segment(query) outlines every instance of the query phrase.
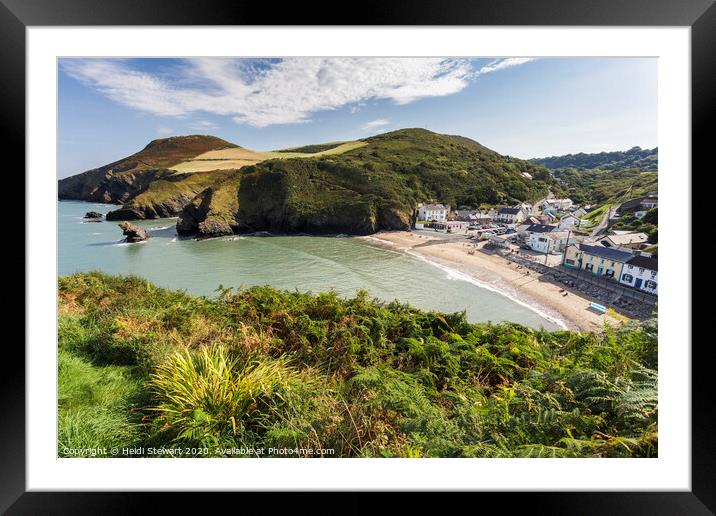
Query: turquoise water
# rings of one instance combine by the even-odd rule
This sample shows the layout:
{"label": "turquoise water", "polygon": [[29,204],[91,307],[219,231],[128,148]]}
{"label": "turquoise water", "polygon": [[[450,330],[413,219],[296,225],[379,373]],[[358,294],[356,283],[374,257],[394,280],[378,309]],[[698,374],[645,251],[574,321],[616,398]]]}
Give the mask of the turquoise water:
{"label": "turquoise water", "polygon": [[82,218],[87,211],[109,212],[115,206],[74,201],[61,201],[58,208],[59,250],[58,268],[61,275],[84,271],[99,270],[112,274],[132,274],[141,276],[163,287],[185,290],[190,294],[213,295],[219,285],[226,287],[269,285],[282,289],[317,292],[333,290],[344,296],[353,296],[360,287],[379,299],[390,301],[397,299],[422,309],[452,312],[466,310],[470,322],[510,320],[538,328],[558,329],[557,325],[534,311],[498,293],[476,285],[455,274],[408,255],[369,243],[364,239],[352,237],[284,236],[235,236],[198,241],[176,237],[174,218],[138,222],[152,237],[146,242],[131,244],[121,242],[123,235],[116,222],[87,223]]}

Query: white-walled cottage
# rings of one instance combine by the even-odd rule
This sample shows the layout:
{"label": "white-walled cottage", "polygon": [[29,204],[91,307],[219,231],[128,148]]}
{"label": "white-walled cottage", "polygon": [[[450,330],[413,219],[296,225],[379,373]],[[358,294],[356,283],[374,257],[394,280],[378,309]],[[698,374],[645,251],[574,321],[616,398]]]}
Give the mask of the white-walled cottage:
{"label": "white-walled cottage", "polygon": [[658,294],[658,259],[644,256],[635,256],[627,261],[623,267],[621,273],[620,282],[638,289],[654,294]]}
{"label": "white-walled cottage", "polygon": [[424,204],[422,203],[418,205],[418,220],[425,221],[433,221],[442,222],[446,221],[451,207],[441,204]]}

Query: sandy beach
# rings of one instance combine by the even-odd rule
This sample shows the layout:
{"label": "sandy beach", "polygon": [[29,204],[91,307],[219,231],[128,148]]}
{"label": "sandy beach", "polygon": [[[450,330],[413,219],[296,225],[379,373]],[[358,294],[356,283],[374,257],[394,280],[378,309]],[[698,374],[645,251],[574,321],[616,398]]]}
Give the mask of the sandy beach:
{"label": "sandy beach", "polygon": [[524,269],[500,256],[490,254],[477,250],[472,254],[468,254],[468,249],[473,247],[466,240],[443,234],[432,235],[427,232],[394,231],[378,233],[367,238],[437,264],[460,272],[481,283],[534,308],[552,318],[560,320],[569,330],[592,331],[601,331],[605,323],[616,324],[620,321],[607,314],[598,314],[588,309],[590,301],[579,293],[572,291],[565,297],[560,290],[565,286],[547,279],[534,272],[527,276]]}

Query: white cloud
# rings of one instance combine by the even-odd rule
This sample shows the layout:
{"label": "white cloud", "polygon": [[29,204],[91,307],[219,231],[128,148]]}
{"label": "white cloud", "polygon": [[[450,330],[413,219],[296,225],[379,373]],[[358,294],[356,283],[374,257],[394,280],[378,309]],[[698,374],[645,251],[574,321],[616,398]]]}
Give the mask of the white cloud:
{"label": "white cloud", "polygon": [[475,76],[526,62],[523,58],[501,59],[487,65],[476,73],[470,60],[434,58],[291,58],[248,66],[247,60],[226,58],[191,58],[171,74],[154,74],[133,69],[127,60],[109,59],[66,59],[62,61],[63,70],[118,103],[160,116],[183,117],[201,112],[232,117],[237,122],[259,127],[310,121],[313,113],[349,106],[358,107],[369,99],[387,99],[397,104],[407,104],[422,98],[449,95],[463,90]]}
{"label": "white cloud", "polygon": [[489,73],[507,68],[516,66],[524,64],[535,60],[535,58],[505,58],[501,59],[496,59],[481,68],[477,73],[477,75],[480,75]]}
{"label": "white cloud", "polygon": [[366,130],[370,130],[383,126],[390,124],[390,120],[386,119],[377,119],[368,122],[361,127],[361,129]]}
{"label": "white cloud", "polygon": [[215,129],[219,126],[215,123],[210,121],[203,120],[197,121],[199,122],[193,123],[190,127],[191,129],[198,130],[208,130]]}
{"label": "white cloud", "polygon": [[168,135],[173,133],[175,131],[171,128],[167,127],[159,127],[156,132],[160,135]]}

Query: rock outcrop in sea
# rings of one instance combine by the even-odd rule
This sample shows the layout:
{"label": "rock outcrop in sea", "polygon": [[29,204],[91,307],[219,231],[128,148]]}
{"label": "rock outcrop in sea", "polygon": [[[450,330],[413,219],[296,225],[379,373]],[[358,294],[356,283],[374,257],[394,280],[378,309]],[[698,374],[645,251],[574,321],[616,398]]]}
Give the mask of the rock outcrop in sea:
{"label": "rock outcrop in sea", "polygon": [[147,240],[149,237],[148,233],[142,228],[129,222],[121,222],[118,226],[122,229],[123,233],[126,237],[126,241],[129,243],[139,242]]}

